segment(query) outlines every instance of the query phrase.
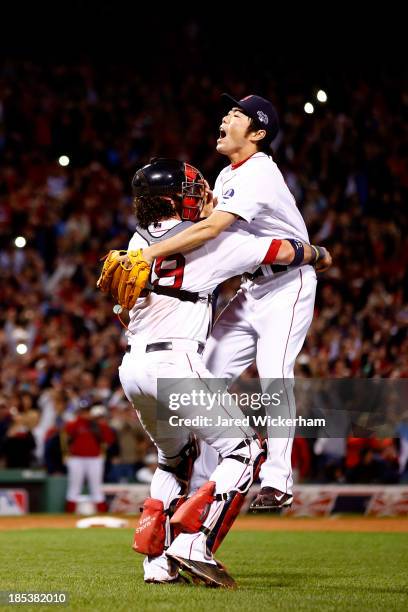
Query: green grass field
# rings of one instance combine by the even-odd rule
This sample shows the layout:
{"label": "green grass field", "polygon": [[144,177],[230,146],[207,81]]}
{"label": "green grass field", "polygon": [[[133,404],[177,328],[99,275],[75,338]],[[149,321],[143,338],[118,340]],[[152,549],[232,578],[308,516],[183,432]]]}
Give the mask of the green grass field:
{"label": "green grass field", "polygon": [[[0,532],[0,590],[48,592],[53,591],[68,591],[70,610],[120,611],[124,610],[217,612],[223,610],[232,610],[236,612],[278,610],[394,610],[402,611],[408,609],[408,534],[398,533],[246,532],[233,532],[220,550],[218,556],[226,564],[239,585],[238,591],[224,591],[184,585],[164,586],[143,584],[140,557],[131,550],[132,531],[108,529],[42,529]],[[58,606],[23,605],[18,609],[31,610],[63,608]]]}

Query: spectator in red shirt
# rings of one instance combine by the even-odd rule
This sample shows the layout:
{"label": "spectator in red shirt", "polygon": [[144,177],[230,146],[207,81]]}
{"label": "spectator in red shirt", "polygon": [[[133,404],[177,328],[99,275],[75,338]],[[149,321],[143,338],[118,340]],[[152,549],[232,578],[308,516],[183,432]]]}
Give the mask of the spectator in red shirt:
{"label": "spectator in red shirt", "polygon": [[101,405],[94,405],[93,407],[85,406],[80,408],[77,418],[65,425],[64,430],[68,455],[66,462],[68,473],[68,482],[66,512],[74,512],[80,497],[84,481],[87,480],[91,500],[96,505],[97,511],[102,512],[107,510],[102,487],[106,447],[114,442],[114,433],[102,418],[105,414],[105,407]]}

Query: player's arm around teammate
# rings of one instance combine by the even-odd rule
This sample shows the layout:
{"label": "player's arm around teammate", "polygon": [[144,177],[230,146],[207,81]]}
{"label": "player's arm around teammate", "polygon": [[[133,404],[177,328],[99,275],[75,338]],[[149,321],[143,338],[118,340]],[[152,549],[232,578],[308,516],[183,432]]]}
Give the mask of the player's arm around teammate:
{"label": "player's arm around teammate", "polygon": [[[147,261],[151,263],[159,257],[166,257],[178,253],[184,253],[192,250],[219,236],[224,231],[228,229],[239,217],[237,215],[224,211],[219,211],[215,208],[209,216],[181,232],[177,235],[173,237],[156,244],[151,245],[143,250],[143,254]],[[313,264],[318,261],[316,270],[323,271],[331,266],[332,260],[330,253],[326,249],[303,243],[303,259],[299,264]],[[296,255],[294,247],[288,241],[283,240],[274,263],[281,265],[290,265],[294,260]]]}
{"label": "player's arm around teammate", "polygon": [[[151,262],[158,257],[165,257],[177,253],[187,252],[196,248],[217,237],[224,231],[230,227],[238,217],[228,212],[214,210],[208,218],[202,220],[175,236],[167,240],[150,246],[143,250],[143,254],[147,261]],[[303,256],[301,264],[314,263],[318,258],[317,270],[323,271],[332,265],[332,259],[330,254],[326,249],[303,243]],[[275,264],[290,265],[294,260],[296,255],[294,246],[288,240],[282,240],[282,243],[277,254],[274,262]]]}

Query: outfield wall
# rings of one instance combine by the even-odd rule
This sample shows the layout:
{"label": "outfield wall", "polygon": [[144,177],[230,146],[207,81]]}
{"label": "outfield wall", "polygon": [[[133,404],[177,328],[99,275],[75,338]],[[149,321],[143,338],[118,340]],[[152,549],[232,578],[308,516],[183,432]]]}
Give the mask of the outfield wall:
{"label": "outfield wall", "polygon": [[[287,515],[300,516],[327,516],[331,514],[348,513],[376,516],[399,516],[408,515],[408,486],[398,485],[299,485],[295,487],[293,506],[282,512]],[[104,490],[108,500],[111,512],[120,513],[130,513],[137,512],[145,499],[149,494],[149,487],[145,485],[104,485]],[[246,499],[242,512],[247,512],[251,502],[259,490],[259,485],[253,487]]]}
{"label": "outfield wall", "polygon": [[[344,514],[349,513],[376,516],[408,516],[408,486],[404,485],[309,485],[305,484],[295,486],[293,507],[282,512],[287,515],[300,516],[327,516],[331,514]],[[47,476],[45,472],[36,470],[0,470],[0,516],[11,515],[21,515],[33,512],[59,513],[64,511],[67,477]],[[135,484],[104,484],[103,489],[106,496],[110,512],[121,514],[134,514],[139,512],[145,498],[149,496],[149,485]],[[247,513],[249,505],[259,490],[259,485],[253,487],[246,499],[242,511]],[[92,512],[92,506],[84,494],[82,507],[85,513]]]}

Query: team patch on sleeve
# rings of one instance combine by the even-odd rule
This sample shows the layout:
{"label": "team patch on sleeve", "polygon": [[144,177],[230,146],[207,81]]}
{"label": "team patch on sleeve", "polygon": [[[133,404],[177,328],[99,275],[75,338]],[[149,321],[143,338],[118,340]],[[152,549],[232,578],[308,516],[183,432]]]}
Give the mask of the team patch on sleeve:
{"label": "team patch on sleeve", "polygon": [[236,191],[232,188],[231,188],[226,191],[226,192],[222,194],[222,198],[225,199],[229,199],[234,196],[235,192]]}

